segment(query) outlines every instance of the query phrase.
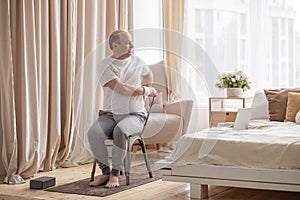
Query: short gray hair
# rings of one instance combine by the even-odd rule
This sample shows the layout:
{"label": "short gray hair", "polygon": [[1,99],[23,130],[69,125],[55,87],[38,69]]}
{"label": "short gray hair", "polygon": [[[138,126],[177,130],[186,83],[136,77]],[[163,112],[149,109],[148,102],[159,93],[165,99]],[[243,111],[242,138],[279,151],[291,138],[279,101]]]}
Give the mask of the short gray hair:
{"label": "short gray hair", "polygon": [[119,45],[120,41],[120,38],[118,34],[112,34],[109,38],[109,46],[112,51],[113,47],[113,43],[118,43]]}

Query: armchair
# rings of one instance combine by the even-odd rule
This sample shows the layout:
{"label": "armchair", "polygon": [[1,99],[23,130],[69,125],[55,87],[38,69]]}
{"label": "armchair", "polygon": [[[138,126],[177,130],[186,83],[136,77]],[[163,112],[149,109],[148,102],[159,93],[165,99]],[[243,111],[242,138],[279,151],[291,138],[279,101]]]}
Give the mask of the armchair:
{"label": "armchair", "polygon": [[149,120],[144,130],[143,137],[146,144],[164,144],[169,143],[175,141],[182,135],[186,134],[188,128],[193,104],[193,100],[183,100],[170,103],[168,100],[168,92],[169,94],[166,66],[164,61],[160,62],[155,64],[149,65],[149,66],[153,73],[153,85],[157,90],[159,94],[156,99],[156,104],[158,105],[154,104],[151,111]]}

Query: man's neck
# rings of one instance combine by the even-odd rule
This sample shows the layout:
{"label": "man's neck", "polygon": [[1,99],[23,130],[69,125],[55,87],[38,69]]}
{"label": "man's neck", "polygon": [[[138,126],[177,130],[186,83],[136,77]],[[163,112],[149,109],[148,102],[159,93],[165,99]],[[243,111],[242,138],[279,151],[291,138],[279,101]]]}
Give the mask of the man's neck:
{"label": "man's neck", "polygon": [[119,55],[112,55],[111,57],[119,60],[123,60],[126,59],[132,55],[131,53],[125,53],[127,54]]}

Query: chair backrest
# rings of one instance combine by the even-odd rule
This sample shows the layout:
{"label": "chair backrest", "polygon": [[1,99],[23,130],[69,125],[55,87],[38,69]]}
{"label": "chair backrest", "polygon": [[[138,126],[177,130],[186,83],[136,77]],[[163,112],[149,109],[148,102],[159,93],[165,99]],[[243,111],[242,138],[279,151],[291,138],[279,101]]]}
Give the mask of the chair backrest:
{"label": "chair backrest", "polygon": [[153,74],[153,87],[157,89],[158,92],[162,92],[163,104],[165,104],[169,102],[168,99],[168,85],[167,72],[167,68],[164,60],[159,62],[154,64],[149,65],[149,67],[151,70]]}

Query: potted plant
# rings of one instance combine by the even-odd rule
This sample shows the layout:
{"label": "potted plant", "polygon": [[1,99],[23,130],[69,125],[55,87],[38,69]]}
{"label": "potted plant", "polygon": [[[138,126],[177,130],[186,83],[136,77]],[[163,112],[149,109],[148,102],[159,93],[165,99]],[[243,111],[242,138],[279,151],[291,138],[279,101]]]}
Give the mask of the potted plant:
{"label": "potted plant", "polygon": [[218,88],[227,89],[227,97],[239,97],[243,95],[241,94],[245,91],[250,89],[250,83],[252,83],[248,81],[248,77],[244,75],[244,73],[240,70],[236,70],[235,72],[231,73],[224,73],[219,76],[218,77],[218,82],[216,83],[216,87]]}

